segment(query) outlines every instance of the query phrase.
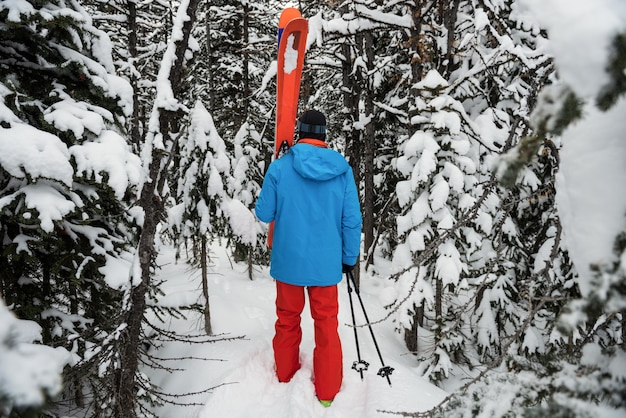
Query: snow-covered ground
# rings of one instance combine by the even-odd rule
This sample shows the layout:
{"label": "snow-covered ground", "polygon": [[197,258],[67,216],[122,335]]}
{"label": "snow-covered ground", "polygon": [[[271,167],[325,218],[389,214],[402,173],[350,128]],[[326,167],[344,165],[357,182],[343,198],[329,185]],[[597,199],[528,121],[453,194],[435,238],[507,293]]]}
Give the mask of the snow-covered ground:
{"label": "snow-covered ground", "polygon": [[[312,378],[313,325],[306,306],[303,315],[303,339],[301,347],[302,366],[290,383],[279,383],[275,376],[271,340],[273,336],[275,286],[266,268],[256,271],[254,281],[248,279],[245,265],[232,263],[223,247],[214,246],[212,250],[209,289],[213,331],[219,338],[244,337],[222,342],[192,344],[181,342],[167,342],[152,353],[160,358],[189,358],[167,362],[170,367],[183,370],[171,372],[154,370],[146,372],[163,391],[174,394],[187,394],[214,387],[210,392],[179,398],[176,402],[194,402],[196,406],[166,406],[155,411],[159,417],[292,418],[334,417],[365,418],[396,416],[381,411],[424,411],[437,404],[446,396],[445,392],[420,377],[415,358],[409,354],[390,319],[373,326],[385,363],[395,369],[390,378],[392,385],[376,374],[381,365],[367,327],[358,329],[362,358],[370,363],[362,382],[358,373],[351,368],[356,356],[353,328],[348,325],[351,321],[348,295],[345,280],[340,283],[340,331],[344,354],[344,381],[340,392],[330,408],[323,408],[316,399]],[[175,263],[173,248],[164,247],[158,262],[163,266],[157,275],[164,280],[164,295],[158,303],[171,306],[181,303],[202,302],[200,271],[183,262]],[[362,276],[361,294],[371,321],[385,317],[379,296],[385,287],[380,278]],[[203,320],[195,312],[186,319],[173,319],[164,326],[184,334],[200,335],[203,331]],[[355,298],[357,322],[363,325],[358,303]]]}

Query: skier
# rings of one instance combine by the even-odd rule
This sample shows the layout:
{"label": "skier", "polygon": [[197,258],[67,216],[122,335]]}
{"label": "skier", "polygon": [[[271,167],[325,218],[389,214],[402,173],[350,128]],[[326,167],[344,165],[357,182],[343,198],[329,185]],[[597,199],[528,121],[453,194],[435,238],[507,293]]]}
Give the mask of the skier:
{"label": "skier", "polygon": [[316,394],[323,406],[328,407],[340,389],[343,377],[341,344],[337,329],[338,300],[337,285],[341,280],[342,274],[352,270],[356,264],[359,252],[362,221],[357,191],[351,167],[340,153],[326,147],[326,119],[320,111],[308,110],[301,115],[297,125],[299,141],[284,155],[269,165],[255,209],[256,215],[263,223],[275,221],[270,273],[277,283],[276,308],[277,316],[273,345],[277,377],[280,382],[289,382],[300,367],[299,350],[302,334],[300,323],[305,301],[305,287],[308,293],[311,315],[314,321],[315,347],[313,354],[313,369]]}

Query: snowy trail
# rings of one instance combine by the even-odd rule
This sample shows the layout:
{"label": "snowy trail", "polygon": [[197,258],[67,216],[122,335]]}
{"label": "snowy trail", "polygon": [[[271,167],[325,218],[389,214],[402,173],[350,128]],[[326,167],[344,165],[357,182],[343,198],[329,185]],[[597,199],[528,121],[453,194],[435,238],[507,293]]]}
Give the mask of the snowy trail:
{"label": "snowy trail", "polygon": [[[207,361],[186,359],[175,361],[169,366],[182,369],[173,373],[156,370],[145,371],[164,392],[183,394],[214,388],[211,392],[176,399],[176,402],[193,402],[199,405],[186,407],[169,405],[156,409],[157,415],[164,418],[175,417],[266,418],[369,418],[398,416],[379,412],[384,410],[413,412],[427,410],[446,396],[445,392],[420,377],[417,371],[417,362],[404,348],[390,321],[375,325],[374,332],[386,363],[395,369],[391,377],[392,387],[388,385],[387,380],[377,375],[380,363],[367,328],[359,328],[359,339],[363,359],[371,363],[362,380],[351,367],[356,358],[353,329],[345,324],[351,322],[345,279],[340,285],[340,302],[339,327],[344,353],[344,379],[341,391],[330,408],[323,408],[316,399],[312,378],[313,328],[307,305],[302,318],[303,338],[301,349],[301,367],[290,383],[279,383],[275,377],[271,340],[273,336],[275,286],[266,269],[256,273],[254,282],[248,279],[243,265],[231,265],[223,249],[214,246],[213,265],[209,279],[209,287],[213,332],[228,337],[244,336],[245,338],[212,343],[192,344],[177,342],[165,342],[155,353],[160,358],[199,357],[213,359]],[[199,273],[183,263],[175,264],[173,250],[165,247],[159,262],[163,266],[159,273],[160,278],[166,280],[163,285],[164,296],[159,303],[163,305],[173,305],[181,301],[188,303],[200,301],[201,289]],[[375,294],[381,290],[376,283],[367,284],[368,278],[363,277],[362,296],[371,320],[380,318],[385,314]],[[204,324],[197,314],[186,319],[173,319],[166,326],[182,333],[199,334]]]}

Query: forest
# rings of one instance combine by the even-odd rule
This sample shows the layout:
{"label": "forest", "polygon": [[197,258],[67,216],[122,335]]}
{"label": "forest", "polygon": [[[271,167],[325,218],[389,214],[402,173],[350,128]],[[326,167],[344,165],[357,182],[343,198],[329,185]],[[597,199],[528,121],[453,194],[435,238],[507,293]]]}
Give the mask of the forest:
{"label": "forest", "polygon": [[[273,153],[276,92],[276,26],[282,8],[296,6],[310,25],[298,110],[318,109],[328,117],[328,145],[344,154],[354,170],[363,215],[362,252],[356,273],[392,283],[382,307],[424,377],[438,386],[466,371],[473,379],[424,416],[477,417],[496,386],[508,386],[517,395],[501,416],[554,417],[622,416],[626,410],[626,182],[626,6],[618,0],[599,3],[559,0],[305,0],[289,3],[272,0],[130,0],[3,0],[0,4],[0,417],[62,417],[69,408],[79,416],[129,418],[155,416],[153,406],[170,401],[142,371],[142,366],[165,367],[150,355],[151,337],[164,331],[163,322],[193,311],[202,313],[204,337],[215,342],[225,337],[213,333],[207,274],[211,243],[221,242],[254,282],[258,266],[268,266],[267,227],[255,218],[253,208]],[[162,308],[153,303],[162,293],[157,257],[162,246],[171,246],[203,275],[202,303]]]}

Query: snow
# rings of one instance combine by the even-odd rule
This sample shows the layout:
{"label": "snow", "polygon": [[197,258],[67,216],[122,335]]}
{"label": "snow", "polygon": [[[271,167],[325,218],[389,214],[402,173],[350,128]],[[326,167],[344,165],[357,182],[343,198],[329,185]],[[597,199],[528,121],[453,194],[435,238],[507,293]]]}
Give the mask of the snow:
{"label": "snow", "polygon": [[581,363],[583,365],[591,366],[598,365],[601,361],[603,356],[602,353],[602,348],[596,343],[589,343],[584,346],[582,350]]}
{"label": "snow", "polygon": [[607,76],[604,70],[607,64],[608,46],[616,33],[626,27],[626,3],[622,0],[601,0],[594,2],[572,2],[568,0],[521,0],[515,3],[521,15],[527,16],[529,22],[536,21],[548,29],[550,39],[548,52],[554,55],[560,78],[583,99],[587,101],[582,120],[568,127],[562,135],[563,148],[560,153],[560,169],[557,175],[556,190],[557,206],[564,230],[564,241],[580,276],[578,281],[583,297],[589,294],[592,279],[590,264],[607,262],[611,256],[616,234],[626,229],[626,194],[623,190],[626,183],[626,142],[623,137],[626,130],[626,100],[623,96],[614,107],[607,112],[601,112],[591,104],[607,82]]}
{"label": "snow", "polygon": [[435,179],[431,188],[429,199],[431,203],[431,208],[433,212],[443,208],[449,196],[450,192],[450,188],[449,184],[445,181],[441,175],[437,175]]}
{"label": "snow", "polygon": [[4,0],[0,5],[0,10],[8,10],[7,21],[12,22],[21,22],[21,15],[25,15],[28,16],[34,13],[34,8],[30,2],[23,0]]}
{"label": "snow", "polygon": [[550,268],[550,263],[551,255],[555,243],[553,238],[554,234],[554,228],[551,228],[550,234],[551,238],[546,240],[539,249],[536,253],[533,268],[533,274],[539,274],[543,269]]}
{"label": "snow", "polygon": [[440,245],[439,250],[441,255],[437,259],[435,265],[435,276],[441,279],[444,286],[451,284],[457,285],[459,282],[461,273],[463,272],[463,264],[460,259],[460,254],[455,246],[453,241],[449,240]]}
{"label": "snow", "polygon": [[626,131],[626,99],[622,98],[618,104],[608,112],[602,113],[592,107],[587,107],[585,119],[570,128],[563,134],[564,144],[561,154],[561,167],[557,177],[557,202],[562,222],[565,227],[565,238],[581,279],[579,283],[583,296],[587,295],[589,290],[588,284],[591,280],[590,264],[606,262],[613,255],[612,251],[616,234],[626,229],[626,194],[623,187],[626,182],[626,143],[623,136]]}
{"label": "snow", "polygon": [[507,129],[501,124],[497,124],[498,120],[507,120],[508,116],[504,112],[488,108],[481,115],[477,116],[474,122],[478,128],[478,131],[481,132],[481,142],[489,148],[493,150],[501,148],[506,142],[509,134]]}
{"label": "snow", "polygon": [[[29,177],[33,179],[46,178],[58,181],[68,186],[72,184],[73,169],[69,162],[69,152],[67,146],[57,137],[51,134],[22,123],[17,123],[8,128],[0,128],[0,165],[11,175],[18,178]],[[20,142],[14,139],[21,138]]]}
{"label": "snow", "polygon": [[[105,125],[102,115],[92,110],[89,104],[82,102],[78,103],[70,98],[65,99],[55,103],[46,110],[44,114],[44,119],[61,131],[72,131],[75,137],[79,138],[83,136],[85,129],[89,130],[97,135],[101,132]],[[107,111],[109,120],[112,116]]]}
{"label": "snow", "polygon": [[626,353],[623,351],[617,351],[615,356],[610,361],[608,369],[612,371],[612,375],[614,380],[622,381],[626,380]]}
{"label": "snow", "polygon": [[[54,45],[66,60],[74,62],[84,67],[84,71],[90,73],[90,80],[98,87],[102,88],[108,97],[115,98],[120,98],[119,102],[124,108],[124,110],[128,115],[132,109],[132,88],[129,83],[120,77],[108,73],[103,65],[77,51],[61,45]],[[100,39],[105,43],[104,39]]]}
{"label": "snow", "polygon": [[[39,215],[39,220],[42,229],[46,232],[52,232],[54,229],[54,221],[62,220],[67,215],[74,210],[75,206],[74,202],[65,199],[64,195],[52,185],[47,185],[44,181],[36,184],[32,184],[22,187],[19,191],[12,195],[6,196],[9,198],[19,194],[23,194],[26,205],[29,209],[35,209]],[[0,207],[2,207],[2,200],[7,199],[3,197],[0,201]]]}
{"label": "snow", "polygon": [[611,39],[619,30],[623,30],[626,24],[626,3],[622,0],[598,0],[593,2],[564,0],[521,0],[522,12],[527,8],[532,17],[548,30],[549,40],[547,53],[554,55],[559,72],[559,77],[575,91],[580,97],[589,97],[595,95],[606,83],[608,79],[604,70],[606,62],[606,55]]}
{"label": "snow", "polygon": [[440,75],[438,71],[434,70],[430,70],[422,80],[417,83],[416,88],[421,89],[437,89],[442,88],[448,86],[448,82]]}
{"label": "snow", "polygon": [[[372,326],[385,363],[395,369],[390,378],[392,385],[376,374],[381,365],[367,328],[358,328],[362,358],[371,363],[362,380],[351,367],[356,358],[354,337],[345,282],[340,283],[340,299],[339,328],[344,354],[344,380],[341,390],[330,408],[323,408],[316,399],[312,380],[313,324],[306,306],[302,317],[303,339],[301,347],[301,367],[290,383],[279,383],[275,376],[271,343],[275,318],[275,286],[267,268],[255,268],[254,280],[248,279],[246,264],[233,264],[224,247],[214,244],[210,249],[212,265],[209,270],[208,281],[214,339],[233,338],[228,341],[198,344],[179,342],[165,342],[159,350],[151,353],[161,358],[189,358],[176,361],[176,366],[184,370],[172,374],[163,370],[144,370],[165,393],[188,393],[213,388],[210,392],[186,397],[184,401],[200,403],[195,406],[163,406],[156,411],[157,416],[249,418],[252,410],[254,417],[280,418],[351,417],[369,418],[390,416],[380,411],[425,411],[440,402],[447,394],[421,377],[415,358],[407,353],[401,338],[394,330],[394,324],[387,321]],[[175,264],[173,248],[165,247],[158,261],[162,268],[158,273],[159,278],[165,280],[160,305],[173,306],[179,303],[202,302],[199,271],[190,269],[185,263]],[[385,313],[379,296],[390,299],[380,280],[361,273],[362,297],[371,321],[381,318]],[[203,321],[199,314],[192,314],[186,319],[170,319],[168,328],[186,334],[197,335],[202,333]],[[363,318],[357,308],[357,325],[363,325]],[[192,360],[196,357],[210,360]]]}
{"label": "snow", "polygon": [[479,345],[487,349],[493,345],[491,344],[499,341],[498,334],[495,330],[497,330],[497,323],[494,317],[491,307],[492,300],[491,296],[492,290],[488,288],[484,293],[480,304],[478,308],[479,319],[476,325],[479,331],[477,337]]}
{"label": "snow", "polygon": [[[54,396],[61,390],[62,384],[60,375],[63,368],[70,360],[70,354],[64,348],[54,348],[35,343],[41,341],[41,327],[33,321],[19,320],[5,306],[4,301],[0,297],[0,393],[8,395],[17,407],[42,403],[46,394]],[[4,411],[0,410],[0,414]]]}
{"label": "snow", "polygon": [[126,252],[115,257],[106,255],[106,264],[98,270],[103,274],[103,275],[108,286],[114,289],[120,289],[130,284],[131,277],[141,277],[138,273],[131,275],[130,272],[134,265],[133,262],[134,259],[132,254]]}
{"label": "snow", "polygon": [[114,131],[106,130],[94,141],[71,147],[69,151],[76,161],[76,170],[78,175],[83,175],[88,178],[94,177],[99,183],[104,183],[103,172],[107,175],[106,182],[113,190],[118,199],[122,199],[129,185],[135,185],[139,183],[141,176],[141,161],[137,155],[133,154],[126,140]]}
{"label": "snow", "polygon": [[297,67],[298,55],[298,51],[294,48],[295,36],[293,34],[288,36],[287,42],[283,58],[284,58],[284,67],[283,69],[285,74],[291,74],[293,70]]}
{"label": "snow", "polygon": [[275,60],[270,63],[264,75],[262,80],[261,85],[257,91],[255,91],[255,95],[259,95],[266,90],[268,86],[272,79],[276,77],[277,73],[277,61]]}
{"label": "snow", "polygon": [[409,28],[412,23],[411,14],[398,15],[383,12],[379,9],[372,9],[368,6],[356,3],[354,5],[354,11],[347,12],[340,17],[327,21],[322,18],[320,14],[314,16],[309,19],[309,34],[307,44],[310,45],[317,42],[320,46],[324,32],[334,32],[342,34],[351,34],[361,30],[371,29],[387,25],[399,27]]}
{"label": "snow", "polygon": [[241,202],[235,199],[231,199],[223,202],[223,211],[229,220],[233,233],[239,238],[242,243],[250,245],[253,247],[256,246],[257,240],[257,236],[263,231],[253,212],[249,209]]}

